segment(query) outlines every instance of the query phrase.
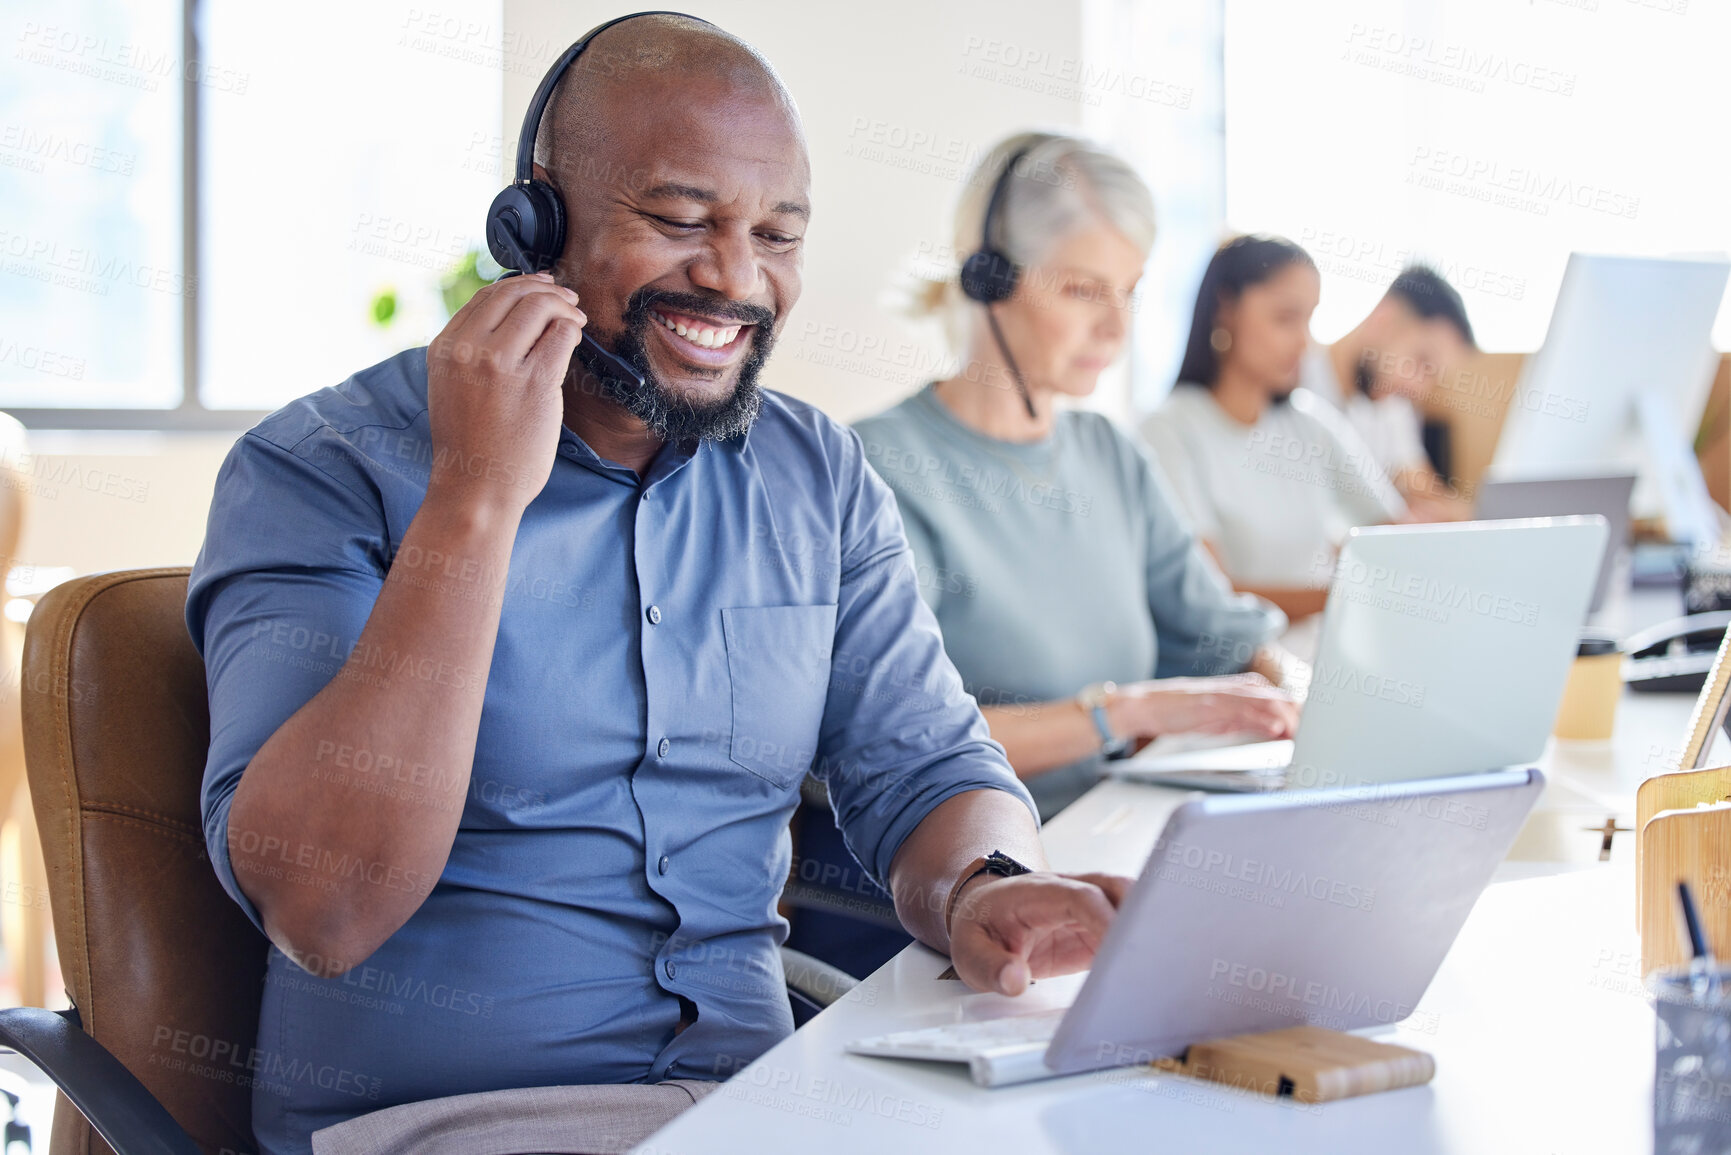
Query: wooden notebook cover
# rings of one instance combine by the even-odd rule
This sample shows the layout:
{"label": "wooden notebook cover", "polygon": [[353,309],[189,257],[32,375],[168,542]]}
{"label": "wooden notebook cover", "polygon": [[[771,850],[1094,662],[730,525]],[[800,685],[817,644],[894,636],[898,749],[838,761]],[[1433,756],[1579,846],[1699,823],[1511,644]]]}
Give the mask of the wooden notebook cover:
{"label": "wooden notebook cover", "polygon": [[1716,808],[1673,810],[1659,813],[1646,823],[1639,849],[1642,865],[1639,895],[1641,914],[1640,928],[1643,977],[1660,968],[1686,965],[1690,958],[1676,891],[1678,880],[1689,883],[1707,941],[1715,955],[1731,946],[1731,805]]}
{"label": "wooden notebook cover", "polygon": [[[1664,811],[1690,810],[1703,803],[1714,803],[1731,799],[1731,766],[1681,771],[1657,775],[1642,782],[1637,790],[1636,809],[1636,916],[1638,928],[1644,925],[1643,916],[1646,889],[1644,885],[1646,827],[1653,817]],[[1674,892],[1674,879],[1670,887]]]}
{"label": "wooden notebook cover", "polygon": [[1157,1068],[1264,1094],[1310,1103],[1331,1101],[1426,1083],[1435,1076],[1435,1060],[1427,1053],[1316,1026],[1307,1025],[1268,1032],[1210,1040],[1190,1046],[1181,1059],[1164,1059],[1154,1064]]}

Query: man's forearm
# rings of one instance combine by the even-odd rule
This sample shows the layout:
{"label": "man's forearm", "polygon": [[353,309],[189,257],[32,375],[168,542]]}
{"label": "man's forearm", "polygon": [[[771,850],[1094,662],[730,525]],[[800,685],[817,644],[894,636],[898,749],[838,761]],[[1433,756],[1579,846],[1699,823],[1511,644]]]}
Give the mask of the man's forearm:
{"label": "man's forearm", "polygon": [[[228,847],[240,887],[259,909],[271,939],[310,971],[338,974],[366,958],[419,908],[444,868],[463,809],[519,512],[501,512],[429,496],[407,532],[360,638],[333,680],[274,733],[253,757],[236,789],[229,816]],[[382,774],[400,788],[373,790]]]}
{"label": "man's forearm", "polygon": [[899,917],[907,930],[926,945],[947,953],[950,948],[945,926],[946,905],[965,868],[980,856],[997,849],[1037,871],[1047,867],[1036,824],[1025,803],[1004,790],[980,789],[953,796],[934,808],[904,841],[892,862],[889,881]]}

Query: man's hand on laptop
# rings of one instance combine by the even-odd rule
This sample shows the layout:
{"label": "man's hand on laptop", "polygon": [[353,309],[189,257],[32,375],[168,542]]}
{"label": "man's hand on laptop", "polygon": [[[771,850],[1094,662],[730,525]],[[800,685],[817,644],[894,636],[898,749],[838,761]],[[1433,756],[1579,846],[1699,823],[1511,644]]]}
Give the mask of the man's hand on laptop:
{"label": "man's hand on laptop", "polygon": [[956,974],[974,989],[1014,996],[1024,992],[1032,980],[1087,970],[1110,922],[1133,880],[1122,876],[1101,873],[1069,874],[1037,872],[1007,877],[984,873],[967,882],[957,896],[949,948]]}

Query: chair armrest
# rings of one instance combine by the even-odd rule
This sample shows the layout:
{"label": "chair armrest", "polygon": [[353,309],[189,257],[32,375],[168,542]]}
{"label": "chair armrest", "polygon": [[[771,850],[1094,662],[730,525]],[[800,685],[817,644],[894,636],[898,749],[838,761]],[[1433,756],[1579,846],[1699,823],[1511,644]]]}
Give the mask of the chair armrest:
{"label": "chair armrest", "polygon": [[76,1009],[59,1013],[29,1006],[0,1010],[0,1045],[15,1049],[49,1077],[118,1155],[202,1155],[200,1149],[133,1073],[81,1028]]}
{"label": "chair armrest", "polygon": [[861,981],[836,967],[797,950],[781,947],[780,951],[786,984],[789,990],[803,997],[820,1008],[829,1006],[854,989]]}

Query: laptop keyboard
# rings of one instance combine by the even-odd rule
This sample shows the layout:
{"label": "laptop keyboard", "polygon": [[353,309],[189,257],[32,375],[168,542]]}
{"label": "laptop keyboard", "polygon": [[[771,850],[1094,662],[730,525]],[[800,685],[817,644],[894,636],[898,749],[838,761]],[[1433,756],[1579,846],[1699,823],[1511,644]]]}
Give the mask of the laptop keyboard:
{"label": "laptop keyboard", "polygon": [[1185,732],[1160,735],[1138,752],[1138,758],[1151,758],[1247,745],[1266,741],[1265,734],[1257,732],[1244,731],[1221,733]]}

